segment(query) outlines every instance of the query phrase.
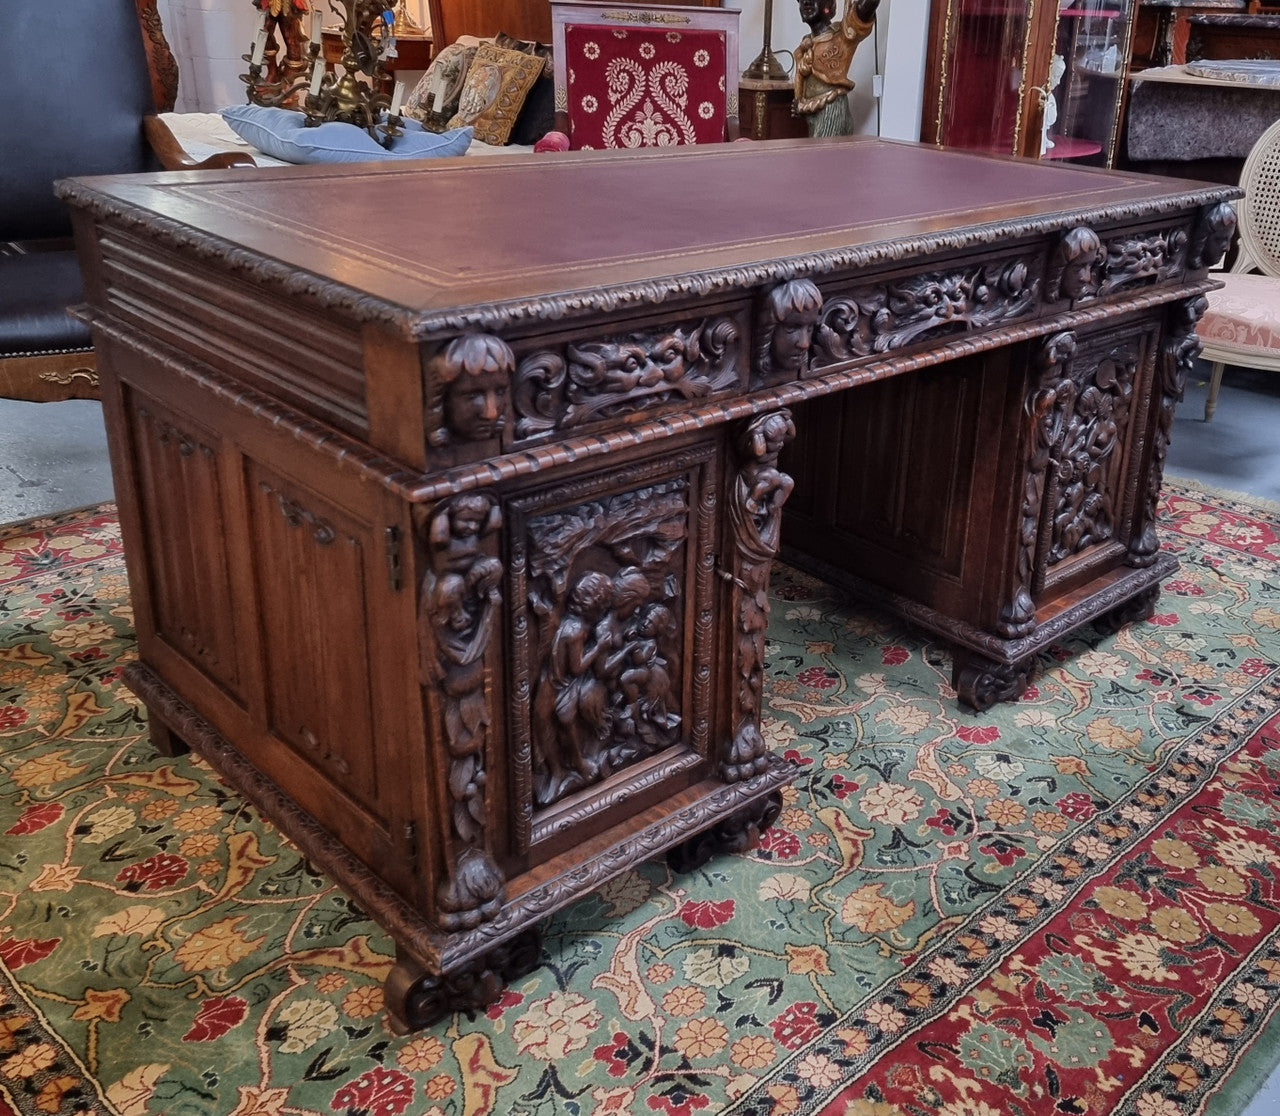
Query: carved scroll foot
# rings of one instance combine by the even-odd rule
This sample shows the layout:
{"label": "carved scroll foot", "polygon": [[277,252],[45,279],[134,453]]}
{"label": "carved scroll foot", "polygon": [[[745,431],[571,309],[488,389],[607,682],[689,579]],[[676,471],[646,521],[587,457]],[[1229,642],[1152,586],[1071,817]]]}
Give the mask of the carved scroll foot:
{"label": "carved scroll foot", "polygon": [[1160,594],[1159,584],[1149,587],[1123,604],[1093,620],[1094,628],[1104,635],[1113,634],[1128,624],[1146,620],[1154,614]]}
{"label": "carved scroll foot", "polygon": [[1160,552],[1160,544],[1154,524],[1149,522],[1141,535],[1131,543],[1126,562],[1130,567],[1143,569],[1148,568],[1154,564]]}
{"label": "carved scroll foot", "polygon": [[717,855],[745,852],[757,846],[764,832],[775,822],[781,811],[782,800],[781,791],[775,791],[725,818],[717,824],[674,847],[667,854],[668,865],[679,875],[695,870]]}
{"label": "carved scroll foot", "polygon": [[1019,698],[1027,687],[1032,662],[1030,658],[1013,663],[1005,663],[990,659],[972,652],[957,650],[954,659],[952,684],[961,703],[978,712],[985,711],[997,703]]}
{"label": "carved scroll foot", "polygon": [[190,751],[189,746],[160,720],[149,711],[148,716],[149,735],[153,746],[159,754],[167,758],[171,758],[186,754]]}
{"label": "carved scroll foot", "polygon": [[402,1035],[433,1025],[452,1012],[479,1010],[498,999],[506,983],[521,978],[540,965],[542,945],[541,929],[535,926],[483,955],[464,968],[445,974],[433,973],[398,949],[396,963],[384,983],[384,997],[388,1013],[388,1026],[395,1034]]}

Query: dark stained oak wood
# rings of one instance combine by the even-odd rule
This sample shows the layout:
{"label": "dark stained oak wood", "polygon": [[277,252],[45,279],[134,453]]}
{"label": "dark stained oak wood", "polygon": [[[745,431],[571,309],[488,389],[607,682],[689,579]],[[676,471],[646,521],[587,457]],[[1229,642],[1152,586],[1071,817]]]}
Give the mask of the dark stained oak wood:
{"label": "dark stained oak wood", "polygon": [[[1160,552],[1153,525],[1173,412],[1194,353],[1208,267],[1234,229],[1234,189],[866,140],[807,141],[505,160],[501,171],[460,159],[413,165],[99,179],[60,184],[76,213],[141,649],[126,675],[152,715],[157,748],[193,747],[373,914],[398,943],[386,993],[393,1026],[403,1031],[484,1002],[539,959],[539,920],[620,872],[665,852],[676,871],[752,846],[774,818],[792,765],[769,753],[760,730],[769,569],[779,551],[944,637],[959,700],[975,708],[1019,697],[1043,647],[1090,622],[1117,625],[1149,612],[1173,560]],[[672,204],[671,183],[696,179],[701,187]]]}

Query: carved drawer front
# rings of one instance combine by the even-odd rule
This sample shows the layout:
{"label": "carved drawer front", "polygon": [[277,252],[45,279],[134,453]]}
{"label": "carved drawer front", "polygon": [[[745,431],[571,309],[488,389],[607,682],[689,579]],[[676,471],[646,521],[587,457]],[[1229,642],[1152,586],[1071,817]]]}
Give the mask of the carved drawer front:
{"label": "carved drawer front", "polygon": [[372,675],[379,669],[379,650],[369,628],[372,608],[366,594],[383,574],[379,549],[367,545],[370,527],[354,522],[338,508],[254,463],[246,470],[258,613],[263,645],[266,730],[286,747],[249,757],[277,782],[303,790],[302,805],[367,857],[379,836],[368,831],[387,820],[389,798],[397,792],[393,776],[383,774],[375,748]]}
{"label": "carved drawer front", "polygon": [[138,487],[142,527],[146,537],[147,588],[156,636],[243,705],[241,664],[237,661],[238,640],[234,621],[223,476],[226,452],[220,437],[140,396],[128,413]]}
{"label": "carved drawer front", "polygon": [[651,324],[599,337],[516,343],[516,368],[513,380],[514,439],[519,442],[631,415],[642,416],[677,405],[695,403],[746,387],[748,361],[745,350],[748,334],[745,311],[727,311],[683,318],[673,323]]}
{"label": "carved drawer front", "polygon": [[1065,591],[1070,584],[1098,572],[1099,567],[1116,563],[1129,547],[1137,506],[1146,420],[1143,385],[1152,377],[1158,327],[1153,323],[1145,329],[1134,325],[1077,337],[1074,355],[1058,364],[1051,381],[1052,402],[1042,414],[1043,429],[1050,434],[1044,476],[1044,493],[1038,531],[1038,558],[1033,594],[1037,599],[1049,591]]}
{"label": "carved drawer front", "polygon": [[714,525],[718,468],[718,440],[665,454],[662,459],[599,472],[517,495],[508,504],[512,661],[510,763],[516,853],[526,849],[533,864],[705,775],[710,733],[713,642]]}

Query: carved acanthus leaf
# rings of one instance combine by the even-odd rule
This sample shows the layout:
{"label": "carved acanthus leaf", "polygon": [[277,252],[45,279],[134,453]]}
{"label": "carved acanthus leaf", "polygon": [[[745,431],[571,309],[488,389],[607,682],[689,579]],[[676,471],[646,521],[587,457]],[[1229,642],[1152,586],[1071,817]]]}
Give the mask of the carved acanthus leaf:
{"label": "carved acanthus leaf", "polygon": [[813,367],[818,368],[860,357],[887,352],[945,333],[984,330],[1034,313],[1039,301],[1039,280],[1033,277],[1030,258],[1011,261],[972,266],[950,272],[933,272],[867,288],[826,300],[813,339]]}
{"label": "carved acanthus leaf", "polygon": [[674,401],[700,399],[739,384],[738,326],[733,318],[721,316],[662,330],[636,333],[594,341],[571,342],[559,349],[536,351],[520,361],[515,380],[516,434],[524,438],[634,412],[653,409]]}

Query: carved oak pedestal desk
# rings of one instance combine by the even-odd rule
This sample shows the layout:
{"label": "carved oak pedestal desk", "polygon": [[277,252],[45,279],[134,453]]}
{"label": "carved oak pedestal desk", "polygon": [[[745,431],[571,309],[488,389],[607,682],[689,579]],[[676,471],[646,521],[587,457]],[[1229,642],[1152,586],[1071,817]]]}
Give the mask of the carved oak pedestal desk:
{"label": "carved oak pedestal desk", "polygon": [[399,949],[386,1000],[399,1027],[423,1026],[450,1008],[482,1003],[539,958],[538,921],[628,867],[668,850],[677,869],[753,843],[774,818],[790,766],[767,752],[759,730],[769,567],[784,534],[804,562],[872,592],[952,641],[960,697],[974,705],[1018,695],[1034,652],[1077,625],[1149,610],[1165,570],[1153,527],[1166,446],[1213,260],[1230,231],[1229,189],[862,139],[390,166],[80,180],[59,187],[76,211],[141,647],[126,677],[148,706],[158,747],[193,746],[389,930]]}

